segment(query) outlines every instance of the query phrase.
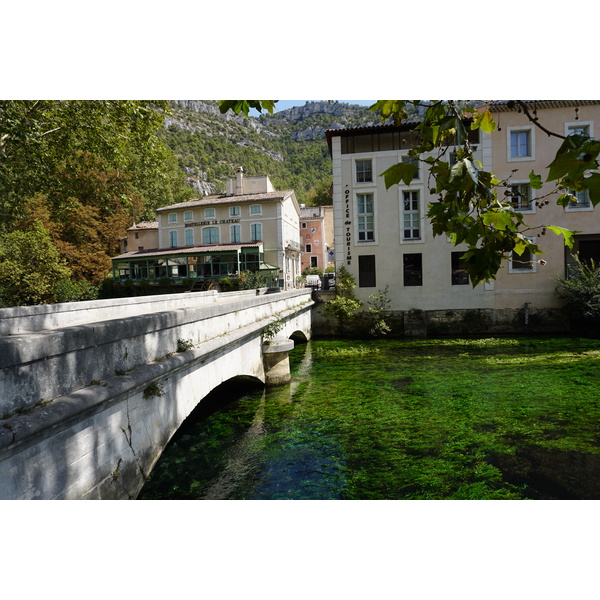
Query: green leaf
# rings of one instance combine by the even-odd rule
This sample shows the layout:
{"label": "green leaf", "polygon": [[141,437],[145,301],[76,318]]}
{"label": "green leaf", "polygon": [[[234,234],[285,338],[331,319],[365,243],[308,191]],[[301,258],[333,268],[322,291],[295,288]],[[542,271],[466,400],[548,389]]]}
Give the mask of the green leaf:
{"label": "green leaf", "polygon": [[389,189],[392,185],[397,184],[401,181],[406,185],[410,185],[411,182],[418,167],[416,165],[408,163],[398,163],[393,165],[381,174],[384,178],[386,189]]}
{"label": "green leaf", "polygon": [[582,183],[582,187],[588,189],[589,193],[590,200],[595,207],[600,201],[600,173],[593,173],[589,176],[584,178]]}
{"label": "green leaf", "polygon": [[512,212],[500,210],[498,211],[492,210],[483,214],[481,218],[486,225],[501,231],[507,229],[514,230],[514,223],[512,219]]}
{"label": "green leaf", "polygon": [[533,189],[541,189],[541,188],[543,184],[541,175],[539,175],[535,174],[533,169],[529,175],[530,185]]}
{"label": "green leaf", "polygon": [[549,225],[545,228],[551,231],[557,235],[563,235],[565,240],[565,244],[571,249],[573,248],[574,239],[574,235],[580,232],[576,231],[572,231],[556,226]]}
{"label": "green leaf", "polygon": [[491,113],[488,109],[484,113],[475,113],[473,117],[473,121],[471,124],[471,129],[473,130],[479,128],[483,131],[487,133],[491,133],[495,130],[496,126]]}

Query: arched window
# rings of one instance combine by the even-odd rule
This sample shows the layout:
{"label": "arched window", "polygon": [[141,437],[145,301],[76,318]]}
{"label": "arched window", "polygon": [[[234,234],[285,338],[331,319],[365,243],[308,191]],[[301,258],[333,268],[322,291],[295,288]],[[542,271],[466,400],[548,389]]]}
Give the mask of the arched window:
{"label": "arched window", "polygon": [[178,245],[178,232],[175,230],[173,230],[169,232],[169,243],[170,247],[177,247]]}
{"label": "arched window", "polygon": [[194,232],[192,228],[188,228],[186,229],[185,230],[185,245],[193,245],[194,243]]}

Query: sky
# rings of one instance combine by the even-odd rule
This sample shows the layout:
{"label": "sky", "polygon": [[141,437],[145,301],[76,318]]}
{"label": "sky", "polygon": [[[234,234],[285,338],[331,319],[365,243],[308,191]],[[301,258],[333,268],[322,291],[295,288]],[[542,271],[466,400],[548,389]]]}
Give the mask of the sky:
{"label": "sky", "polygon": [[[278,100],[275,108],[275,112],[277,112],[298,106],[304,106],[306,102],[321,101],[319,100]],[[343,103],[356,104],[364,106],[370,106],[376,101],[372,100],[336,100]],[[259,115],[258,111],[252,108],[249,114],[252,116],[256,116]]]}

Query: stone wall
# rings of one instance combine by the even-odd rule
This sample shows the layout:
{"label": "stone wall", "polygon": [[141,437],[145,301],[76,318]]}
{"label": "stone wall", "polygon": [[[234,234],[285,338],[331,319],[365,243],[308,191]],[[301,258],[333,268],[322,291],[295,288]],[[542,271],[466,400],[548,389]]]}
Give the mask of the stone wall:
{"label": "stone wall", "polygon": [[[570,321],[560,309],[538,309],[529,306],[526,315],[525,308],[513,309],[472,309],[423,311],[418,309],[388,312],[383,315],[391,330],[387,336],[396,338],[427,337],[440,337],[510,335],[563,334],[571,332]],[[312,318],[314,337],[369,337],[374,321],[372,315],[366,311],[359,312],[352,322],[340,327],[336,320],[329,317],[323,312],[324,303],[335,297],[333,292],[320,292],[312,292],[315,303]]]}

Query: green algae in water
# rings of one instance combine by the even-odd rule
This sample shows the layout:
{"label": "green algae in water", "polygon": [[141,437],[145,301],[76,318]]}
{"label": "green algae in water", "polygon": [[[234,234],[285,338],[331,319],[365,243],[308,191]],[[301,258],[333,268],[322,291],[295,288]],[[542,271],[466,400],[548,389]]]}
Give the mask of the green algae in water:
{"label": "green algae in water", "polygon": [[182,427],[154,469],[139,498],[320,499],[461,499],[600,498],[600,434],[600,341],[573,339],[508,339],[438,340],[315,341],[296,347],[290,355],[293,382],[283,388],[243,390],[220,389],[200,404],[197,414]]}

